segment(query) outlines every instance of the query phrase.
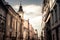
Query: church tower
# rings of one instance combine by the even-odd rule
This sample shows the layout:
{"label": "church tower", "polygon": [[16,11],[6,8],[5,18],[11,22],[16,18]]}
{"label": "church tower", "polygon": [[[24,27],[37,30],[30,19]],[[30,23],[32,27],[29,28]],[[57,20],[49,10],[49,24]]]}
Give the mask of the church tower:
{"label": "church tower", "polygon": [[21,1],[20,0],[20,4],[19,8],[18,13],[21,17],[23,20],[24,18],[24,13],[22,7]]}

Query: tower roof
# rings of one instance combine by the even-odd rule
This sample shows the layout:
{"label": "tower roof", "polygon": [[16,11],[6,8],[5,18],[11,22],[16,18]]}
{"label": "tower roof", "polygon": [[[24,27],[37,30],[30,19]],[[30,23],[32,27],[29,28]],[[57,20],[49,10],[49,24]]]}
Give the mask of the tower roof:
{"label": "tower roof", "polygon": [[20,1],[20,4],[18,12],[23,12],[22,5]]}

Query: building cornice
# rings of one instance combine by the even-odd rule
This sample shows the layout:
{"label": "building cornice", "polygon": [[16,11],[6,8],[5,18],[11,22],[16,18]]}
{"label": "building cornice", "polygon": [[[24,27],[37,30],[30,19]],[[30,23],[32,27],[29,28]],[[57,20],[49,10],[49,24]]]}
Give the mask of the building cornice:
{"label": "building cornice", "polygon": [[56,1],[53,2],[55,3],[53,3],[51,8],[50,6],[50,12],[52,10],[56,3]]}

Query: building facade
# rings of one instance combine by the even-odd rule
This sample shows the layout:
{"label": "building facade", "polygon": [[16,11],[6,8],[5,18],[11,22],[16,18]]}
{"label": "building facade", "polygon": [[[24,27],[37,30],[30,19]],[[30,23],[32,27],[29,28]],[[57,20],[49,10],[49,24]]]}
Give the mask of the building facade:
{"label": "building facade", "polygon": [[20,40],[23,40],[23,30],[24,18],[24,13],[21,2],[19,8],[19,9],[17,13],[21,16],[21,22],[20,33]]}
{"label": "building facade", "polygon": [[34,38],[34,40],[38,40],[38,33],[37,29],[35,29]]}
{"label": "building facade", "polygon": [[8,10],[8,12],[6,18],[6,40],[20,40],[20,30],[21,18],[19,14],[15,12],[13,8],[8,4],[5,5]]}
{"label": "building facade", "polygon": [[6,15],[8,11],[7,10],[3,2],[3,0],[0,0],[0,40],[5,40],[5,35],[6,37],[5,33],[6,35]]}
{"label": "building facade", "polygon": [[23,40],[28,40],[28,20],[24,20],[23,27]]}
{"label": "building facade", "polygon": [[[35,33],[33,28],[32,25],[27,21],[29,20],[24,20],[23,31],[23,40],[29,40],[33,40],[34,36],[34,32]],[[29,39],[28,38],[29,36]]]}
{"label": "building facade", "polygon": [[60,0],[52,0],[54,1],[50,0],[50,5],[51,3],[50,7],[51,19],[51,26],[52,36],[52,40],[60,40]]}
{"label": "building facade", "polygon": [[31,24],[29,24],[29,28],[30,40],[34,40],[34,33],[35,35],[34,29]]}
{"label": "building facade", "polygon": [[51,15],[50,12],[50,0],[44,0],[43,2],[43,6],[42,10],[43,8],[42,13],[44,14],[43,19],[43,20],[45,24],[44,29],[43,27],[44,32],[43,36],[44,34],[43,39],[44,40],[51,40],[51,28],[50,23],[51,25],[50,20]]}
{"label": "building facade", "polygon": [[40,40],[44,40],[44,32],[43,31],[45,30],[42,30],[41,33]]}
{"label": "building facade", "polygon": [[[51,34],[52,39],[51,40],[60,40],[60,31],[59,31],[60,30],[60,0],[49,0],[49,11],[48,11],[50,15],[50,17],[48,15],[46,15],[47,17],[45,17],[45,19],[48,18],[48,19],[45,24],[48,25],[48,27],[50,27],[48,28],[49,30],[51,30],[50,34]],[[46,1],[46,0],[45,0]],[[45,4],[45,3],[44,4]],[[46,4],[47,5],[47,4]],[[44,8],[44,7],[43,7]],[[43,11],[44,12],[44,11]],[[49,17],[49,18],[48,17]],[[49,28],[50,28],[50,29]],[[46,34],[47,34],[47,33]],[[49,39],[49,38],[48,39]]]}

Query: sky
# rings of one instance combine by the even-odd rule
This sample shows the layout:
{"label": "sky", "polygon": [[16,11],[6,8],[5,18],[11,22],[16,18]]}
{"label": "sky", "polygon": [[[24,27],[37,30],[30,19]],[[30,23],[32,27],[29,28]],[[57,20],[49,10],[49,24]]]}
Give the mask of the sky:
{"label": "sky", "polygon": [[[42,29],[41,25],[42,21],[42,12],[41,14],[42,8],[42,4],[43,0],[22,0],[22,3],[21,1],[23,8],[24,14],[24,18],[25,20],[29,19],[30,24],[32,24],[33,28],[38,30],[38,36],[40,36],[41,29]],[[20,5],[20,0],[6,0],[14,9],[17,13],[18,10]]]}

